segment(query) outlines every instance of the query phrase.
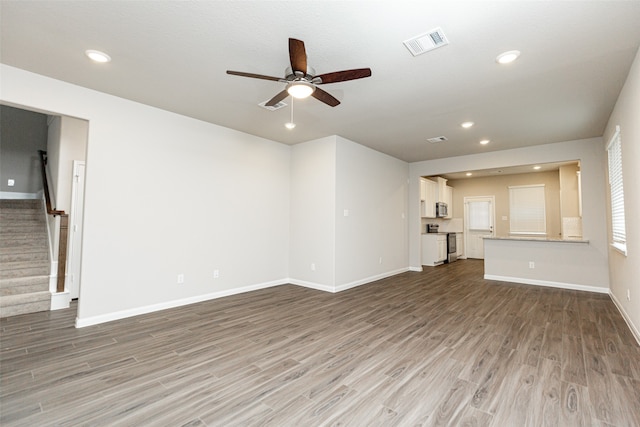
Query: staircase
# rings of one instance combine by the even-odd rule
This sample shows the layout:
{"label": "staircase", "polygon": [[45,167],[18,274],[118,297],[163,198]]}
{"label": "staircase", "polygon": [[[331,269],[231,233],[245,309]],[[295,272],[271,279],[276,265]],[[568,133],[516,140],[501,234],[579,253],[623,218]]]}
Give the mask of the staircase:
{"label": "staircase", "polygon": [[41,311],[49,311],[51,306],[51,294],[49,290],[49,276],[50,268],[48,238],[42,200],[19,200],[1,199],[0,204],[0,317],[5,317]]}

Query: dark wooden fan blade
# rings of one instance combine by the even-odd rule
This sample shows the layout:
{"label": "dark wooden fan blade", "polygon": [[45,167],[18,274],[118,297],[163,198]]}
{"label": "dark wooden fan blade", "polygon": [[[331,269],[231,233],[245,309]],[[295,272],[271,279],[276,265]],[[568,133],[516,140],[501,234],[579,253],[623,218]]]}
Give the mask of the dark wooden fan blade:
{"label": "dark wooden fan blade", "polygon": [[266,103],[265,106],[274,106],[288,96],[288,93],[286,89],[279,93]]}
{"label": "dark wooden fan blade", "polygon": [[289,47],[290,61],[291,67],[294,72],[299,71],[305,76],[307,72],[307,57],[304,42],[300,40],[289,38]]}
{"label": "dark wooden fan blade", "polygon": [[315,90],[312,94],[313,97],[328,105],[332,107],[334,107],[340,104],[340,101],[339,101],[334,97],[325,91],[317,87],[316,88]]}
{"label": "dark wooden fan blade", "polygon": [[322,79],[318,84],[322,84],[333,83],[352,80],[369,77],[371,76],[371,68],[362,68],[360,69],[354,69],[328,73],[320,75],[315,77],[315,79]]}
{"label": "dark wooden fan blade", "polygon": [[227,74],[253,78],[268,80],[275,81],[281,81],[286,82],[286,80],[281,78],[275,77],[256,74],[243,72],[227,70],[226,72]]}

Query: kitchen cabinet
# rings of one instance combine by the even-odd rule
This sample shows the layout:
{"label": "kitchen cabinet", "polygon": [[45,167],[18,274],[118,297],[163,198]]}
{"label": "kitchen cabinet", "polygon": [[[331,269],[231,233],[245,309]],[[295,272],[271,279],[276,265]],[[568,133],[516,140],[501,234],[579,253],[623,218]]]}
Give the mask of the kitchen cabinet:
{"label": "kitchen cabinet", "polygon": [[464,237],[463,233],[456,233],[456,257],[459,259],[464,257]]}
{"label": "kitchen cabinet", "polygon": [[444,189],[444,196],[442,201],[447,204],[448,208],[447,210],[447,214],[445,218],[449,219],[453,217],[453,188],[449,186],[445,186]]}
{"label": "kitchen cabinet", "polygon": [[435,266],[442,264],[447,258],[447,234],[434,233],[432,234],[422,234],[422,265]]}
{"label": "kitchen cabinet", "polygon": [[439,202],[447,203],[446,199],[446,195],[447,191],[446,192],[447,184],[446,186],[447,179],[441,177],[437,177],[436,186],[436,190],[437,192],[436,197],[436,201]]}
{"label": "kitchen cabinet", "polygon": [[420,181],[421,197],[420,207],[421,211],[421,217],[426,218],[436,218],[435,204],[437,199],[438,184],[436,182],[423,178],[422,177]]}

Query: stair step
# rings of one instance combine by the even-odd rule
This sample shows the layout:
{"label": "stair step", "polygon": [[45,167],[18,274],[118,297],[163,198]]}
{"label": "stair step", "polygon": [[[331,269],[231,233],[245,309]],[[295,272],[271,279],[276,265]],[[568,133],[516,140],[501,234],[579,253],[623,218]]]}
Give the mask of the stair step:
{"label": "stair step", "polygon": [[48,291],[43,291],[24,294],[0,296],[0,317],[5,317],[50,310],[51,304],[51,293]]}
{"label": "stair step", "polygon": [[2,228],[7,229],[19,227],[27,227],[38,226],[46,228],[45,223],[42,219],[38,218],[29,218],[20,217],[16,218],[0,218],[0,222],[2,223]]}
{"label": "stair step", "polygon": [[9,224],[16,222],[22,222],[20,221],[31,222],[44,223],[46,219],[43,211],[37,210],[25,210],[13,209],[15,210],[5,211],[0,210],[0,220]]}
{"label": "stair step", "polygon": [[35,262],[7,262],[0,263],[0,279],[7,279],[31,276],[35,276],[48,275],[50,271],[50,265],[48,261],[37,261]]}
{"label": "stair step", "polygon": [[18,225],[10,224],[5,224],[4,222],[0,222],[2,225],[0,229],[0,238],[9,238],[15,235],[27,234],[32,235],[34,234],[45,235],[46,231],[46,228],[44,224],[22,224]]}
{"label": "stair step", "polygon": [[0,209],[35,209],[42,208],[42,199],[0,199]]}
{"label": "stair step", "polygon": [[30,277],[7,279],[0,279],[0,296],[4,296],[21,294],[38,292],[49,291],[49,276],[28,276]]}
{"label": "stair step", "polygon": [[20,251],[15,249],[11,251],[3,252],[0,251],[0,263],[16,262],[43,261],[48,261],[49,257],[48,251],[43,248],[32,248],[32,250],[26,250]]}
{"label": "stair step", "polygon": [[19,240],[39,238],[40,239],[47,237],[46,228],[42,228],[36,231],[24,230],[15,230],[11,232],[0,233],[0,237],[3,241],[8,240]]}
{"label": "stair step", "polygon": [[45,236],[32,236],[22,235],[20,236],[14,236],[8,237],[4,236],[0,241],[0,249],[5,248],[9,249],[14,248],[17,250],[24,247],[31,247],[48,248],[48,244],[47,240]]}
{"label": "stair step", "polygon": [[31,244],[25,244],[9,246],[5,247],[0,246],[0,255],[26,254],[31,253],[49,252],[48,245],[44,242],[35,242],[35,241]]}

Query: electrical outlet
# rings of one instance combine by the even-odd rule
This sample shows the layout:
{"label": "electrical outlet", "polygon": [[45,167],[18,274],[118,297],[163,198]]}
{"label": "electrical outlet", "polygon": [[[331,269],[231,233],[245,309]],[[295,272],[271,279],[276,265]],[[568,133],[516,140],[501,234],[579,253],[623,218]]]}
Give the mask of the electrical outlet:
{"label": "electrical outlet", "polygon": [[631,299],[630,293],[630,289],[627,289],[627,300],[630,301]]}
{"label": "electrical outlet", "polygon": [[219,277],[220,273],[218,269],[216,269],[215,271],[214,269],[213,275],[214,279],[220,278]]}
{"label": "electrical outlet", "polygon": [[349,215],[349,211],[348,209],[344,209],[343,213],[344,217],[348,217]]}
{"label": "electrical outlet", "polygon": [[535,263],[532,261],[529,262],[529,267],[530,269],[534,269],[535,267]]}
{"label": "electrical outlet", "polygon": [[315,263],[311,263],[310,267],[311,271],[315,271],[316,270],[316,266]]}
{"label": "electrical outlet", "polygon": [[8,179],[8,186],[11,187],[15,185],[15,180],[13,179]]}
{"label": "electrical outlet", "polygon": [[179,284],[183,284],[184,282],[184,274],[178,274],[177,277],[177,283]]}

